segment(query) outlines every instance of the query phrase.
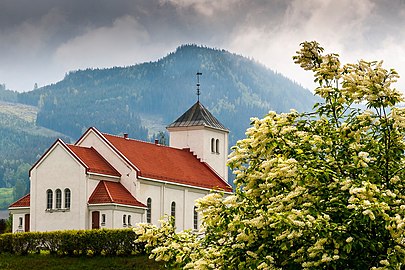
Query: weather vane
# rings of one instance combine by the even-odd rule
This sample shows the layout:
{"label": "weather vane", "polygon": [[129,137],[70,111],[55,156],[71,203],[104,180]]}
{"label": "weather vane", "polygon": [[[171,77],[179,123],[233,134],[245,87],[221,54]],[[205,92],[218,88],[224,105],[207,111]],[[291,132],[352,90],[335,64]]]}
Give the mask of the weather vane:
{"label": "weather vane", "polygon": [[200,90],[200,83],[199,78],[202,74],[201,72],[197,72],[196,74],[197,78],[197,94],[198,100],[199,102]]}

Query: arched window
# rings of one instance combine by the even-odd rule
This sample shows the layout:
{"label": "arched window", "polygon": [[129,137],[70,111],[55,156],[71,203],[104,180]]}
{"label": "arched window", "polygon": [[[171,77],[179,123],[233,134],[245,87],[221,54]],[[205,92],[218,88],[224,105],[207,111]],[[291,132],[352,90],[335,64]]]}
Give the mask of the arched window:
{"label": "arched window", "polygon": [[197,208],[198,207],[194,206],[193,219],[193,227],[196,231],[198,228],[198,215]]}
{"label": "arched window", "polygon": [[126,215],[123,215],[123,226],[126,226]]}
{"label": "arched window", "polygon": [[131,223],[131,215],[128,215],[128,226],[129,226],[133,225]]}
{"label": "arched window", "polygon": [[215,140],[213,137],[211,140],[211,152],[214,153],[215,153]]}
{"label": "arched window", "polygon": [[70,189],[66,188],[64,191],[65,200],[64,204],[64,208],[69,209],[71,204],[71,193]]}
{"label": "arched window", "polygon": [[147,223],[151,223],[151,212],[152,200],[153,199],[149,198],[147,200],[147,211],[146,215]]}
{"label": "arched window", "polygon": [[216,143],[215,144],[216,146],[215,149],[216,147],[215,152],[218,153],[219,153],[219,139],[216,139]]}
{"label": "arched window", "polygon": [[56,209],[60,209],[62,204],[62,193],[60,189],[58,189],[55,191],[56,199],[56,203],[55,207]]}
{"label": "arched window", "polygon": [[175,217],[176,219],[175,215],[176,209],[176,204],[177,203],[173,202],[171,204],[171,215],[173,218],[173,225],[175,225]]}
{"label": "arched window", "polygon": [[52,209],[53,203],[53,191],[49,189],[48,189],[46,193],[47,193],[47,209]]}

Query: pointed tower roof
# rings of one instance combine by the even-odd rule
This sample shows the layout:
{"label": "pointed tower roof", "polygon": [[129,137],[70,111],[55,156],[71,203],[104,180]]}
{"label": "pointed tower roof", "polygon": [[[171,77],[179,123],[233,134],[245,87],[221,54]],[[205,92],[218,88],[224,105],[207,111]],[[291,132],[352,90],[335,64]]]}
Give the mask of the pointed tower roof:
{"label": "pointed tower roof", "polygon": [[225,131],[228,131],[223,124],[222,124],[201,104],[198,100],[194,105],[176,120],[166,128],[183,127],[200,126],[204,126]]}

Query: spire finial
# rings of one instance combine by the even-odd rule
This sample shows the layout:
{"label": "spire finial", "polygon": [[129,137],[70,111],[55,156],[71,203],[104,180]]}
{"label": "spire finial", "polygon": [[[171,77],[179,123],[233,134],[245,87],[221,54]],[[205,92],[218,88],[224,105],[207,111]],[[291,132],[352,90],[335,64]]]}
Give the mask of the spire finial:
{"label": "spire finial", "polygon": [[199,102],[200,90],[200,83],[199,78],[202,74],[201,72],[197,72],[196,74],[197,78],[197,96]]}

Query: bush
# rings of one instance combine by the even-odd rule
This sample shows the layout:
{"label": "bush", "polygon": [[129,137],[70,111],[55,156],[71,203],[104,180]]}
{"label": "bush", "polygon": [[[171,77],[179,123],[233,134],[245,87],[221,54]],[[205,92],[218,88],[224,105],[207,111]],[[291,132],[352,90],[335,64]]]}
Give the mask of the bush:
{"label": "bush", "polygon": [[13,248],[12,247],[12,234],[8,233],[6,234],[4,234],[0,235],[0,254],[3,253],[12,253]]}
{"label": "bush", "polygon": [[162,223],[161,227],[141,226],[139,239],[147,240],[147,250],[151,249],[151,257],[165,262],[167,266],[188,269],[367,269],[381,270],[405,269],[405,107],[395,107],[405,100],[393,86],[399,75],[392,69],[384,69],[381,62],[367,62],[361,59],[358,63],[342,65],[337,54],[323,54],[324,49],[316,42],[304,42],[294,59],[303,69],[314,71],[315,81],[320,85],[314,90],[320,99],[311,113],[299,113],[293,110],[289,113],[269,112],[263,119],[253,118],[245,139],[238,141],[229,157],[228,164],[235,174],[235,194],[228,196],[212,193],[196,201],[202,222],[199,236],[184,232],[177,233],[169,223]]}
{"label": "bush", "polygon": [[135,243],[137,235],[131,229],[119,230],[104,230],[77,230],[65,231],[43,232],[32,232],[12,234],[9,233],[0,235],[0,253],[7,253],[25,255],[29,253],[37,253],[41,251],[48,251],[53,254],[73,256],[82,255],[129,255],[133,253],[144,253],[144,243]]}
{"label": "bush", "polygon": [[0,234],[1,234],[5,233],[6,227],[6,220],[4,219],[0,219]]}

